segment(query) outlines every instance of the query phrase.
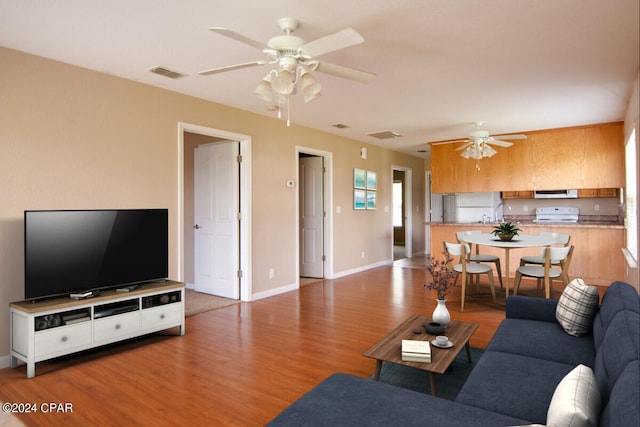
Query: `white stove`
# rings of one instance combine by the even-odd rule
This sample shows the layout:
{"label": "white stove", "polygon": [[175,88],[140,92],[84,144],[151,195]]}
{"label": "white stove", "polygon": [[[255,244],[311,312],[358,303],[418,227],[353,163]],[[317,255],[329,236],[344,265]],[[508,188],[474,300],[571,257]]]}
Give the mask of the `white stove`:
{"label": "white stove", "polygon": [[536,217],[535,222],[540,223],[577,223],[579,216],[579,208],[575,207],[540,207],[536,209]]}

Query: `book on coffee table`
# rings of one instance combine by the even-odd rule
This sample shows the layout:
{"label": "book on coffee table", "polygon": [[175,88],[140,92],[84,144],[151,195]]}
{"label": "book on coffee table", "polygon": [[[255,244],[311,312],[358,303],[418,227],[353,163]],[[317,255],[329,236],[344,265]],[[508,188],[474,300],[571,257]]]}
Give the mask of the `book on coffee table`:
{"label": "book on coffee table", "polygon": [[408,361],[430,363],[431,361],[431,356],[430,345],[429,341],[413,340],[402,340],[402,361]]}

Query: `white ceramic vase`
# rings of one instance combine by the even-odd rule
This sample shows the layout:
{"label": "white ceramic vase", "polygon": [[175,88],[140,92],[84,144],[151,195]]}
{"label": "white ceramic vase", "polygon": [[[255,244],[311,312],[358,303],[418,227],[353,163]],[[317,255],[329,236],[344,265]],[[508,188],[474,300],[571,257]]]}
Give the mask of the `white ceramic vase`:
{"label": "white ceramic vase", "polygon": [[432,315],[433,322],[439,323],[445,327],[449,325],[450,321],[451,321],[450,314],[446,306],[446,300],[442,299],[437,299],[437,305]]}

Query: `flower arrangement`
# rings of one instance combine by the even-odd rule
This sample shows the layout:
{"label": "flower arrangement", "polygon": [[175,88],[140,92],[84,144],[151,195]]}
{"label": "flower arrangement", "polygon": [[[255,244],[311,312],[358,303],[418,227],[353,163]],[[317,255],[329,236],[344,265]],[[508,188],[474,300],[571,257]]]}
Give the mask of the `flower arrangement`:
{"label": "flower arrangement", "polygon": [[453,269],[449,269],[448,266],[453,259],[449,258],[441,261],[429,256],[429,262],[426,267],[432,277],[432,282],[424,285],[425,288],[429,290],[435,290],[437,293],[437,299],[445,300],[446,293],[452,293],[455,282],[455,278],[457,274]]}

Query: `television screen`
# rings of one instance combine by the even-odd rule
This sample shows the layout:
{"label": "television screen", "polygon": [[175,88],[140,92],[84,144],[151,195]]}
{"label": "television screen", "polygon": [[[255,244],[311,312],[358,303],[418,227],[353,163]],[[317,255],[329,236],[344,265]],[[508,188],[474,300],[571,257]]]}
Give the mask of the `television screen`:
{"label": "television screen", "polygon": [[25,247],[25,298],[30,299],[164,279],[168,277],[168,209],[141,209],[137,210],[70,210],[48,211],[24,211]]}

